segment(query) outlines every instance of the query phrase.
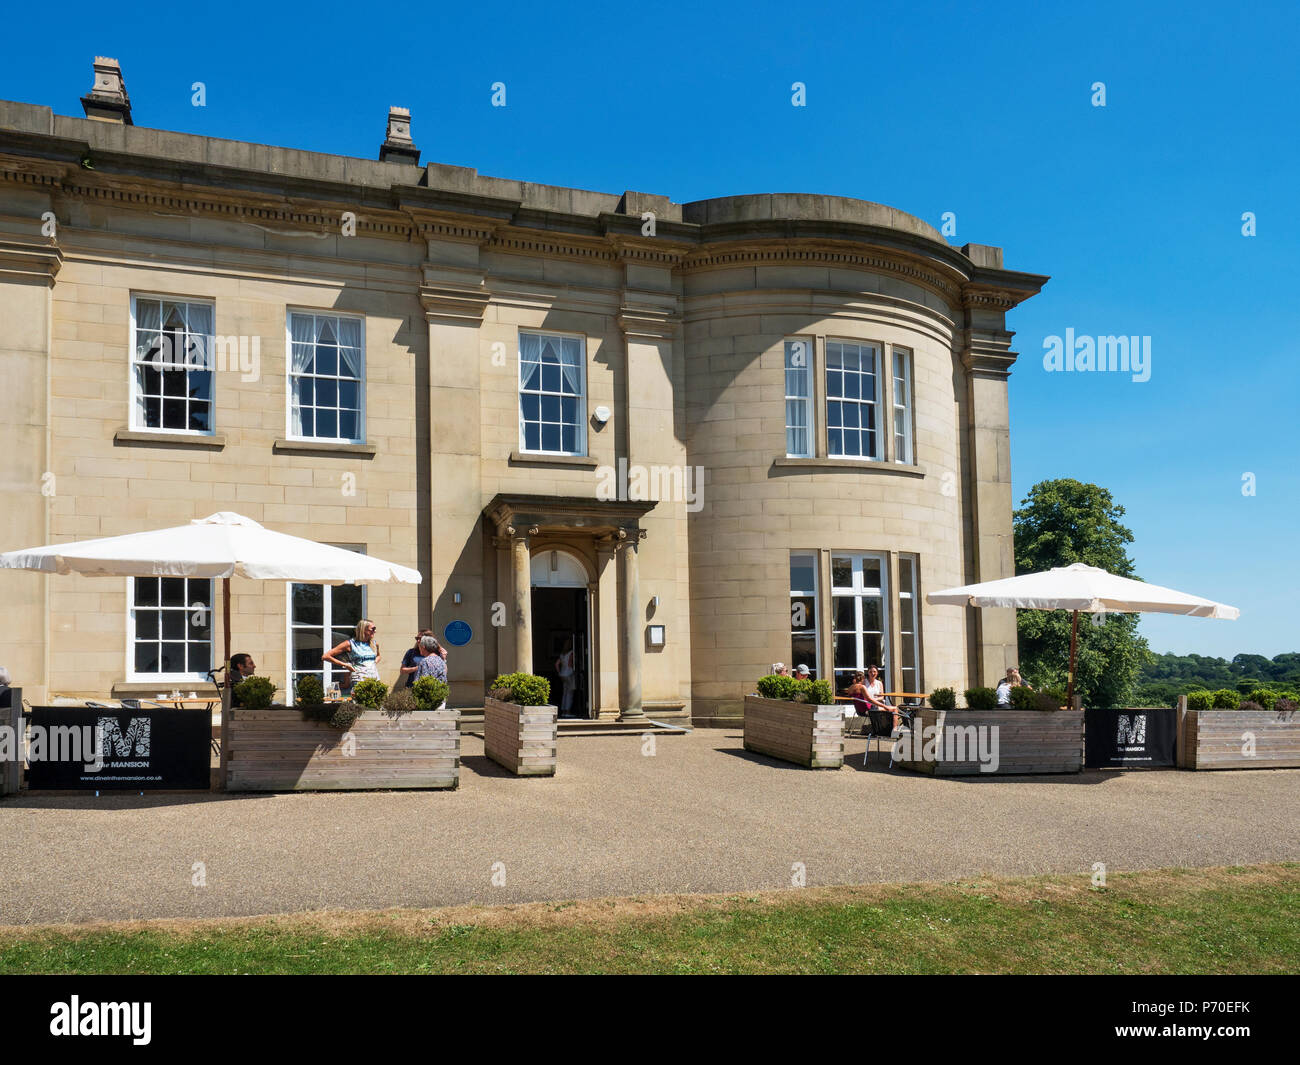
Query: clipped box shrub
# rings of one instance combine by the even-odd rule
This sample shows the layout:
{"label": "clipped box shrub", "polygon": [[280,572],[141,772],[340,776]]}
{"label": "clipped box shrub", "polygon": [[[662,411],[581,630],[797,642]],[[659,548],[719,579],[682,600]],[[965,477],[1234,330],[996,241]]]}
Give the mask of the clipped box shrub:
{"label": "clipped box shrub", "polygon": [[525,706],[540,706],[549,705],[550,683],[546,678],[529,673],[514,673],[497,676],[492,685],[490,694],[499,700]]}
{"label": "clipped box shrub", "polygon": [[435,710],[444,702],[447,697],[449,689],[447,683],[431,675],[418,679],[411,688],[407,690],[411,697],[415,708],[422,710]]}
{"label": "clipped box shrub", "polygon": [[1207,711],[1213,708],[1213,693],[1206,690],[1195,690],[1187,693],[1188,711]]}
{"label": "clipped box shrub", "polygon": [[765,698],[784,701],[793,701],[794,689],[794,677],[771,674],[759,678],[756,685],[758,694]]}
{"label": "clipped box shrub", "polygon": [[795,688],[795,699],[801,701],[817,705],[829,705],[833,703],[833,692],[829,682],[821,679],[796,679],[794,680]]}
{"label": "clipped box shrub", "polygon": [[374,679],[365,679],[354,685],[350,694],[351,701],[366,709],[376,710],[381,707],[388,693],[388,687],[384,682]]}
{"label": "clipped box shrub", "polygon": [[296,686],[296,702],[299,706],[306,704],[319,704],[324,702],[324,689],[320,678],[313,674],[306,674],[298,679]]}
{"label": "clipped box shrub", "polygon": [[276,686],[268,677],[252,676],[237,683],[232,690],[232,697],[234,704],[248,710],[264,710],[271,706]]}
{"label": "clipped box shrub", "polygon": [[1009,695],[1012,708],[1016,710],[1029,711],[1039,709],[1038,693],[1031,688],[1020,686],[1015,686],[1010,689]]}
{"label": "clipped box shrub", "polygon": [[416,695],[410,687],[399,686],[392,689],[384,700],[382,708],[385,713],[392,715],[399,715],[411,712],[419,708]]}
{"label": "clipped box shrub", "polygon": [[1213,693],[1212,708],[1219,709],[1236,710],[1240,708],[1241,697],[1239,693],[1230,689],[1221,689]]}
{"label": "clipped box shrub", "polygon": [[1056,711],[1067,705],[1067,693],[1059,689],[1049,689],[1041,692],[1035,692],[1035,709],[1042,711]]}
{"label": "clipped box shrub", "polygon": [[833,702],[833,691],[829,682],[825,680],[803,679],[772,674],[759,678],[756,685],[758,693],[762,697],[781,701],[829,705]]}
{"label": "clipped box shrub", "polygon": [[929,696],[930,707],[937,711],[953,711],[956,707],[956,694],[954,689],[950,687],[936,688]]}
{"label": "clipped box shrub", "polygon": [[995,689],[988,687],[975,687],[964,690],[964,696],[968,709],[979,711],[994,711],[997,707],[997,698]]}

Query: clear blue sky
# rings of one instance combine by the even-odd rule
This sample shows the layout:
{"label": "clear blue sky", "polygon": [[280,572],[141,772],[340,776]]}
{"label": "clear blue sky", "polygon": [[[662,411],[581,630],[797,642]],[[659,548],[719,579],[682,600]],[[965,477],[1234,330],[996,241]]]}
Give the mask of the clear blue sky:
{"label": "clear blue sky", "polygon": [[[1240,606],[1237,623],[1145,616],[1142,625],[1155,651],[1270,655],[1300,649],[1296,531],[1300,514],[1300,294],[1292,230],[1300,184],[1300,11],[1294,3],[729,3],[594,5],[520,4],[406,5],[132,4],[123,9],[73,2],[54,8],[27,5],[9,12],[0,68],[0,95],[78,115],[96,52],[121,60],[139,125],[374,158],[389,104],[409,106],[423,159],[475,167],[484,174],[610,191],[643,190],[681,201],[748,192],[811,191],[885,202],[940,226],[944,211],[957,214],[955,241],[1002,245],[1008,267],[1053,275],[1044,292],[1008,316],[1021,357],[1011,381],[1013,473],[1017,503],[1037,480],[1067,476],[1104,485],[1126,509],[1139,576]],[[1152,337],[1152,379],[1043,372],[1043,338],[1073,328],[1078,335],[1139,334]],[[488,106],[492,82],[507,84],[507,108]],[[790,106],[792,82],[807,83],[808,107]],[[207,84],[207,107],[190,106],[192,82]],[[1106,107],[1091,106],[1093,82],[1106,83]],[[1258,235],[1241,235],[1244,211],[1256,213]],[[1255,474],[1258,494],[1242,496],[1242,475]]]}

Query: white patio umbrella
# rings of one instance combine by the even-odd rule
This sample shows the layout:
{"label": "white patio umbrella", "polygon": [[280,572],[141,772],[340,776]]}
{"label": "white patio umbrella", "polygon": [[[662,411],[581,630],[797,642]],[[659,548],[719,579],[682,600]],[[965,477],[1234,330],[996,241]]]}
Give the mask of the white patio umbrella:
{"label": "white patio umbrella", "polygon": [[1099,568],[1077,563],[1070,566],[927,593],[927,603],[940,604],[1073,611],[1070,653],[1068,698],[1073,695],[1079,613],[1123,613],[1154,612],[1235,620],[1241,614],[1237,608],[1171,589],[1115,575]]}
{"label": "white patio umbrella", "polygon": [[230,655],[230,577],[322,584],[421,583],[420,572],[367,555],[266,529],[258,523],[234,512],[219,512],[184,525],[152,531],[0,553],[0,567],[96,577],[139,576],[221,578],[223,582],[223,632],[226,663]]}

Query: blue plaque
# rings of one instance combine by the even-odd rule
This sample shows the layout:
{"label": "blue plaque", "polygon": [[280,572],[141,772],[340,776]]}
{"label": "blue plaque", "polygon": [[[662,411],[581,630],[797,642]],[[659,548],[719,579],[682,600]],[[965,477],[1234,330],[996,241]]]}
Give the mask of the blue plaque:
{"label": "blue plaque", "polygon": [[456,620],[445,626],[444,633],[445,640],[448,644],[457,647],[466,645],[472,638],[473,633],[470,625],[466,621]]}

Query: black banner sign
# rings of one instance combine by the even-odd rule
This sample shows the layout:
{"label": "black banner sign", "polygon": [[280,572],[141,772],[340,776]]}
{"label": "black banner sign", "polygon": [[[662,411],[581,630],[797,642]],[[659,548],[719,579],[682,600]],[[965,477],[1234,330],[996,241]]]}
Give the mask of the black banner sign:
{"label": "black banner sign", "polygon": [[165,709],[116,709],[33,707],[27,734],[28,787],[33,790],[119,790],[180,789],[209,790],[210,784],[211,716],[205,711]]}
{"label": "black banner sign", "polygon": [[1089,768],[1133,768],[1170,767],[1175,764],[1176,711],[1171,708],[1140,708],[1132,709],[1113,708],[1109,709],[1086,709],[1085,714],[1085,765]]}

